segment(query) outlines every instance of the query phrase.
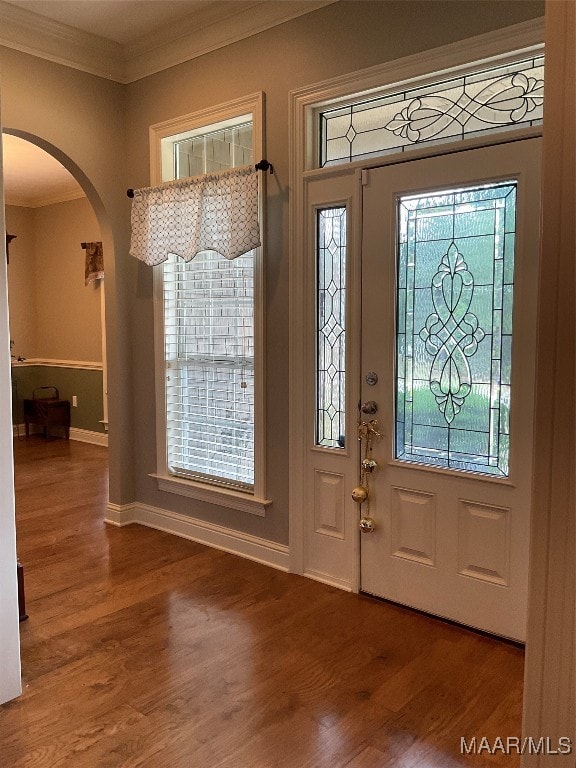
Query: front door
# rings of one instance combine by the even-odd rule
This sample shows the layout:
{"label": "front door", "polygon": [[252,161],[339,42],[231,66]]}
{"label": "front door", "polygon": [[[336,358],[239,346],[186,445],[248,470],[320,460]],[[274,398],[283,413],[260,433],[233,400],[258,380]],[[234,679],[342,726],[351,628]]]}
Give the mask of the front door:
{"label": "front door", "polygon": [[499,635],[521,640],[525,638],[532,458],[533,388],[539,234],[539,186],[540,140],[531,139],[372,169],[363,173],[362,310],[361,394],[365,410],[362,421],[378,420],[371,455],[377,466],[363,474],[369,493],[360,513],[370,519],[361,538],[361,590]]}

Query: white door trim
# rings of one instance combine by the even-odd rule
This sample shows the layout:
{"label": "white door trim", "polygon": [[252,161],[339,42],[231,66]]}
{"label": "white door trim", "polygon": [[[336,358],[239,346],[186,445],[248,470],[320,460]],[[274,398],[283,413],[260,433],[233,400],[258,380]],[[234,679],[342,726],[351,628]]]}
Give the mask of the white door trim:
{"label": "white door trim", "polygon": [[525,675],[523,732],[530,736],[571,737],[572,753],[562,755],[523,755],[522,766],[549,766],[573,768],[576,750],[576,580],[575,570],[576,536],[576,390],[575,379],[576,339],[574,262],[576,243],[574,218],[576,169],[574,165],[576,88],[576,7],[573,0],[550,0],[546,4],[546,39],[547,51],[545,126],[543,148],[542,240],[540,266],[534,452],[536,470],[534,474],[528,633]]}
{"label": "white door trim", "polygon": [[[21,692],[20,663],[20,646],[18,614],[14,485],[11,407],[4,407],[0,412],[0,486],[2,490],[0,497],[0,652],[0,704],[17,697]],[[5,403],[12,403],[9,344],[7,275],[4,237],[0,249],[0,398]],[[3,201],[2,150],[0,144],[0,201]],[[0,231],[5,231],[4,214],[4,205],[0,204]]]}

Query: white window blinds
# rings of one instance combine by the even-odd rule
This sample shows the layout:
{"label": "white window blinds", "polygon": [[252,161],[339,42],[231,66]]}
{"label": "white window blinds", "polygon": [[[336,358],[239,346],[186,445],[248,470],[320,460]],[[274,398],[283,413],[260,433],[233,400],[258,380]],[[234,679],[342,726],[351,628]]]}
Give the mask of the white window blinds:
{"label": "white window blinds", "polygon": [[167,462],[169,472],[251,490],[254,482],[254,342],[253,319],[253,257],[251,252],[229,262],[213,251],[204,251],[188,263],[171,255],[164,265],[164,304],[166,372]]}
{"label": "white window blinds", "polygon": [[260,231],[258,219],[258,172],[252,165],[227,171],[168,183],[157,187],[135,190],[131,218],[132,226],[131,255],[150,265],[164,263],[170,254],[177,255],[190,262],[200,251],[215,250],[227,259],[234,259],[260,245]]}

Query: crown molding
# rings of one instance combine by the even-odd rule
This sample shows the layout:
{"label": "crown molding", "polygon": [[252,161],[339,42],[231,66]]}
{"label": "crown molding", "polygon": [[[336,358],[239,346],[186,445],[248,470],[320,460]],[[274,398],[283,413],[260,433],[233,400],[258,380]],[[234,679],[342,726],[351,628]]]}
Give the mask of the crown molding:
{"label": "crown molding", "polygon": [[334,3],[339,0],[283,0],[279,2],[266,2],[259,0],[254,2],[219,3],[218,6],[234,6],[234,12],[223,15],[217,13],[217,8],[207,8],[203,14],[197,14],[160,30],[152,36],[145,37],[127,49],[126,64],[126,82],[132,82],[245,39],[320,8]]}
{"label": "crown molding", "polygon": [[111,80],[121,82],[125,81],[125,64],[123,48],[120,44],[47,18],[22,8],[5,3],[0,1],[0,45],[10,48]]}
{"label": "crown molding", "polygon": [[165,26],[129,45],[125,46],[91,33],[85,32],[0,0],[0,45],[17,50],[110,80],[125,84],[138,80],[254,35],[338,1],[334,0],[283,0],[276,3],[263,0],[237,0],[233,3],[219,1],[185,19]]}
{"label": "crown molding", "polygon": [[81,190],[72,191],[68,193],[58,194],[50,197],[44,196],[33,198],[20,196],[13,196],[6,194],[5,204],[9,206],[31,208],[38,208],[86,198],[86,194]]}

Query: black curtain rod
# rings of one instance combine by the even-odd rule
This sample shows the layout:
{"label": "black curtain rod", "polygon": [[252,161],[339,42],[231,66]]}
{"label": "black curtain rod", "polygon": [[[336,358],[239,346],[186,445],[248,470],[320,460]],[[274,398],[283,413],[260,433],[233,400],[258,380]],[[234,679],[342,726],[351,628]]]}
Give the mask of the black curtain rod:
{"label": "black curtain rod", "polygon": [[[263,172],[269,171],[271,175],[275,172],[272,164],[265,159],[264,159],[255,164],[255,169],[258,170],[265,171]],[[129,198],[134,198],[134,188],[129,188],[126,193]]]}

